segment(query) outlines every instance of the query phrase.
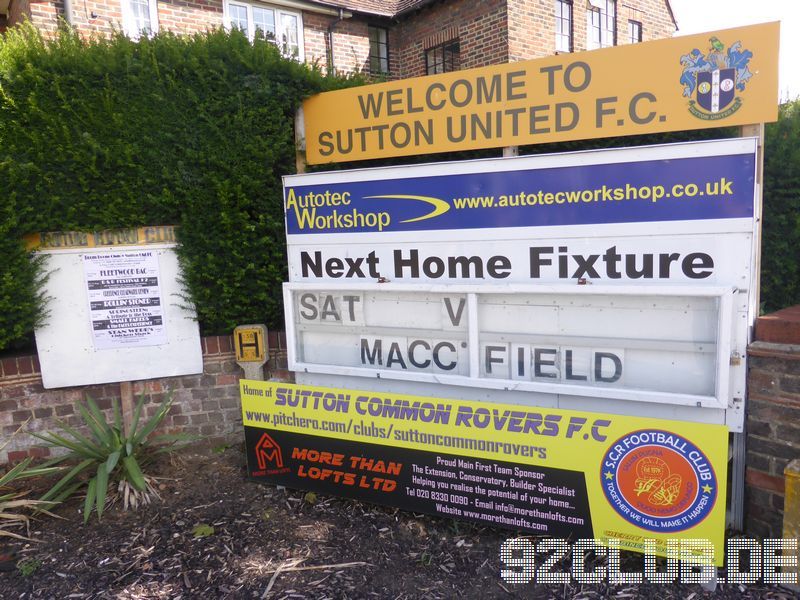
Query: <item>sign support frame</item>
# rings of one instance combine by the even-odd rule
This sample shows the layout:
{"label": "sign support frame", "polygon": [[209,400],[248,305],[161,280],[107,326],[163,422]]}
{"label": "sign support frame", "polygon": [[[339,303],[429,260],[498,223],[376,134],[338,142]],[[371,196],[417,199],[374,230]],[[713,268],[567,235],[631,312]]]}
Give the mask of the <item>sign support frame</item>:
{"label": "sign support frame", "polygon": [[[757,137],[756,156],[756,170],[753,243],[754,266],[751,279],[752,290],[750,303],[750,313],[755,317],[758,313],[760,302],[761,244],[763,217],[763,179],[765,128],[765,122],[743,126],[739,127],[739,137]],[[727,525],[735,530],[743,531],[744,525],[746,454],[747,421],[745,417],[742,432],[731,432],[731,466],[730,471],[731,483],[730,506]],[[748,344],[754,342],[754,323],[749,321],[747,338]],[[745,415],[748,407],[745,400],[744,405]]]}

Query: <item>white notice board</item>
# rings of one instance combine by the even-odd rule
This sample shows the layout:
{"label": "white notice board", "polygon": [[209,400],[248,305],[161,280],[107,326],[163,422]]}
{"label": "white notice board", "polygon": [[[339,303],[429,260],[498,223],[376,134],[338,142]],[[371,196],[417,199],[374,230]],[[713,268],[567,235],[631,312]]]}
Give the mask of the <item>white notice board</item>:
{"label": "white notice board", "polygon": [[203,366],[199,329],[194,312],[184,306],[179,281],[180,269],[173,243],[114,247],[96,247],[39,250],[47,257],[45,269],[49,274],[45,290],[49,300],[47,306],[49,312],[44,325],[35,331],[44,388],[53,388],[118,382],[202,373]]}

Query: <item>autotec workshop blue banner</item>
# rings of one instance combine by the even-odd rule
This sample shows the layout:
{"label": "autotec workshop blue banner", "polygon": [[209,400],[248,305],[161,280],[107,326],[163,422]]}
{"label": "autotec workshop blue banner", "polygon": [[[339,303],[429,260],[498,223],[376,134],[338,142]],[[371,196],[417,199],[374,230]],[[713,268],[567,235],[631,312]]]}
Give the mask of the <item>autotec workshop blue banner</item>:
{"label": "autotec workshop blue banner", "polygon": [[755,159],[752,153],[506,171],[427,176],[311,185],[286,185],[284,194],[288,234],[314,234],[481,229],[492,228],[747,218],[753,217]]}

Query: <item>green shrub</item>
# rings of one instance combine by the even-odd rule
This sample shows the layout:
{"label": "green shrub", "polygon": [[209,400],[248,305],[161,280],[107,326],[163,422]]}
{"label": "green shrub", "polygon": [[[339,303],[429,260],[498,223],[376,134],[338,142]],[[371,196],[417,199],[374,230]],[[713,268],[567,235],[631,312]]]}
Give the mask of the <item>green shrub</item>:
{"label": "green shrub", "polygon": [[800,303],[800,99],[781,106],[778,122],[767,125],[765,139],[764,194],[762,241],[761,303],[764,311],[769,312]]}
{"label": "green shrub", "polygon": [[76,409],[89,433],[88,437],[62,422],[58,422],[60,433],[30,433],[52,446],[68,450],[65,454],[44,463],[40,468],[49,468],[65,463],[69,463],[60,469],[67,472],[38,501],[43,502],[60,502],[85,487],[84,523],[95,509],[99,520],[102,516],[110,490],[117,486],[125,508],[148,502],[157,494],[150,477],[144,474],[143,469],[157,454],[174,451],[195,438],[186,434],[167,434],[150,437],[169,412],[173,402],[171,391],[166,396],[154,414],[143,426],[139,427],[145,396],[141,396],[134,410],[129,432],[124,433],[119,403],[112,399],[113,422],[109,423],[95,402],[88,396],[86,406],[78,400]]}
{"label": "green shrub", "polygon": [[294,114],[302,99],[319,91],[359,82],[325,76],[318,70],[282,57],[274,45],[261,39],[251,43],[241,32],[219,30],[187,37],[166,33],[134,43],[123,36],[86,42],[65,29],[52,41],[46,41],[30,26],[12,28],[0,38],[0,218],[0,350],[22,342],[44,315],[40,288],[42,265],[30,262],[19,240],[22,235],[43,231],[92,230],[148,225],[177,224],[187,300],[196,307],[203,333],[228,333],[237,323],[265,321],[271,327],[282,326],[281,285],[285,272],[281,176],[295,171]]}
{"label": "green shrub", "polygon": [[[0,476],[0,538],[7,537],[32,541],[38,541],[14,532],[9,529],[25,527],[29,536],[30,517],[24,511],[42,510],[51,504],[26,498],[29,492],[15,489],[11,487],[22,479],[27,477],[52,474],[52,469],[28,469],[33,457],[28,457]],[[0,444],[0,450],[3,450],[27,423],[27,421]]]}

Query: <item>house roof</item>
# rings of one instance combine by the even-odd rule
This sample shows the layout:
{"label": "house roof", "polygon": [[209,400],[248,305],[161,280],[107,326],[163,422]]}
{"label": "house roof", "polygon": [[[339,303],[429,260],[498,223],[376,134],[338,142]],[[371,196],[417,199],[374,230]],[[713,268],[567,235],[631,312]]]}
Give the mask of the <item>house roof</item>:
{"label": "house roof", "polygon": [[670,15],[670,17],[674,25],[676,30],[680,30],[671,5],[670,0],[665,0],[666,6],[667,9]]}
{"label": "house roof", "polygon": [[431,0],[317,0],[317,3],[344,9],[349,11],[365,13],[389,17],[393,17],[412,9],[419,5],[428,3]]}

